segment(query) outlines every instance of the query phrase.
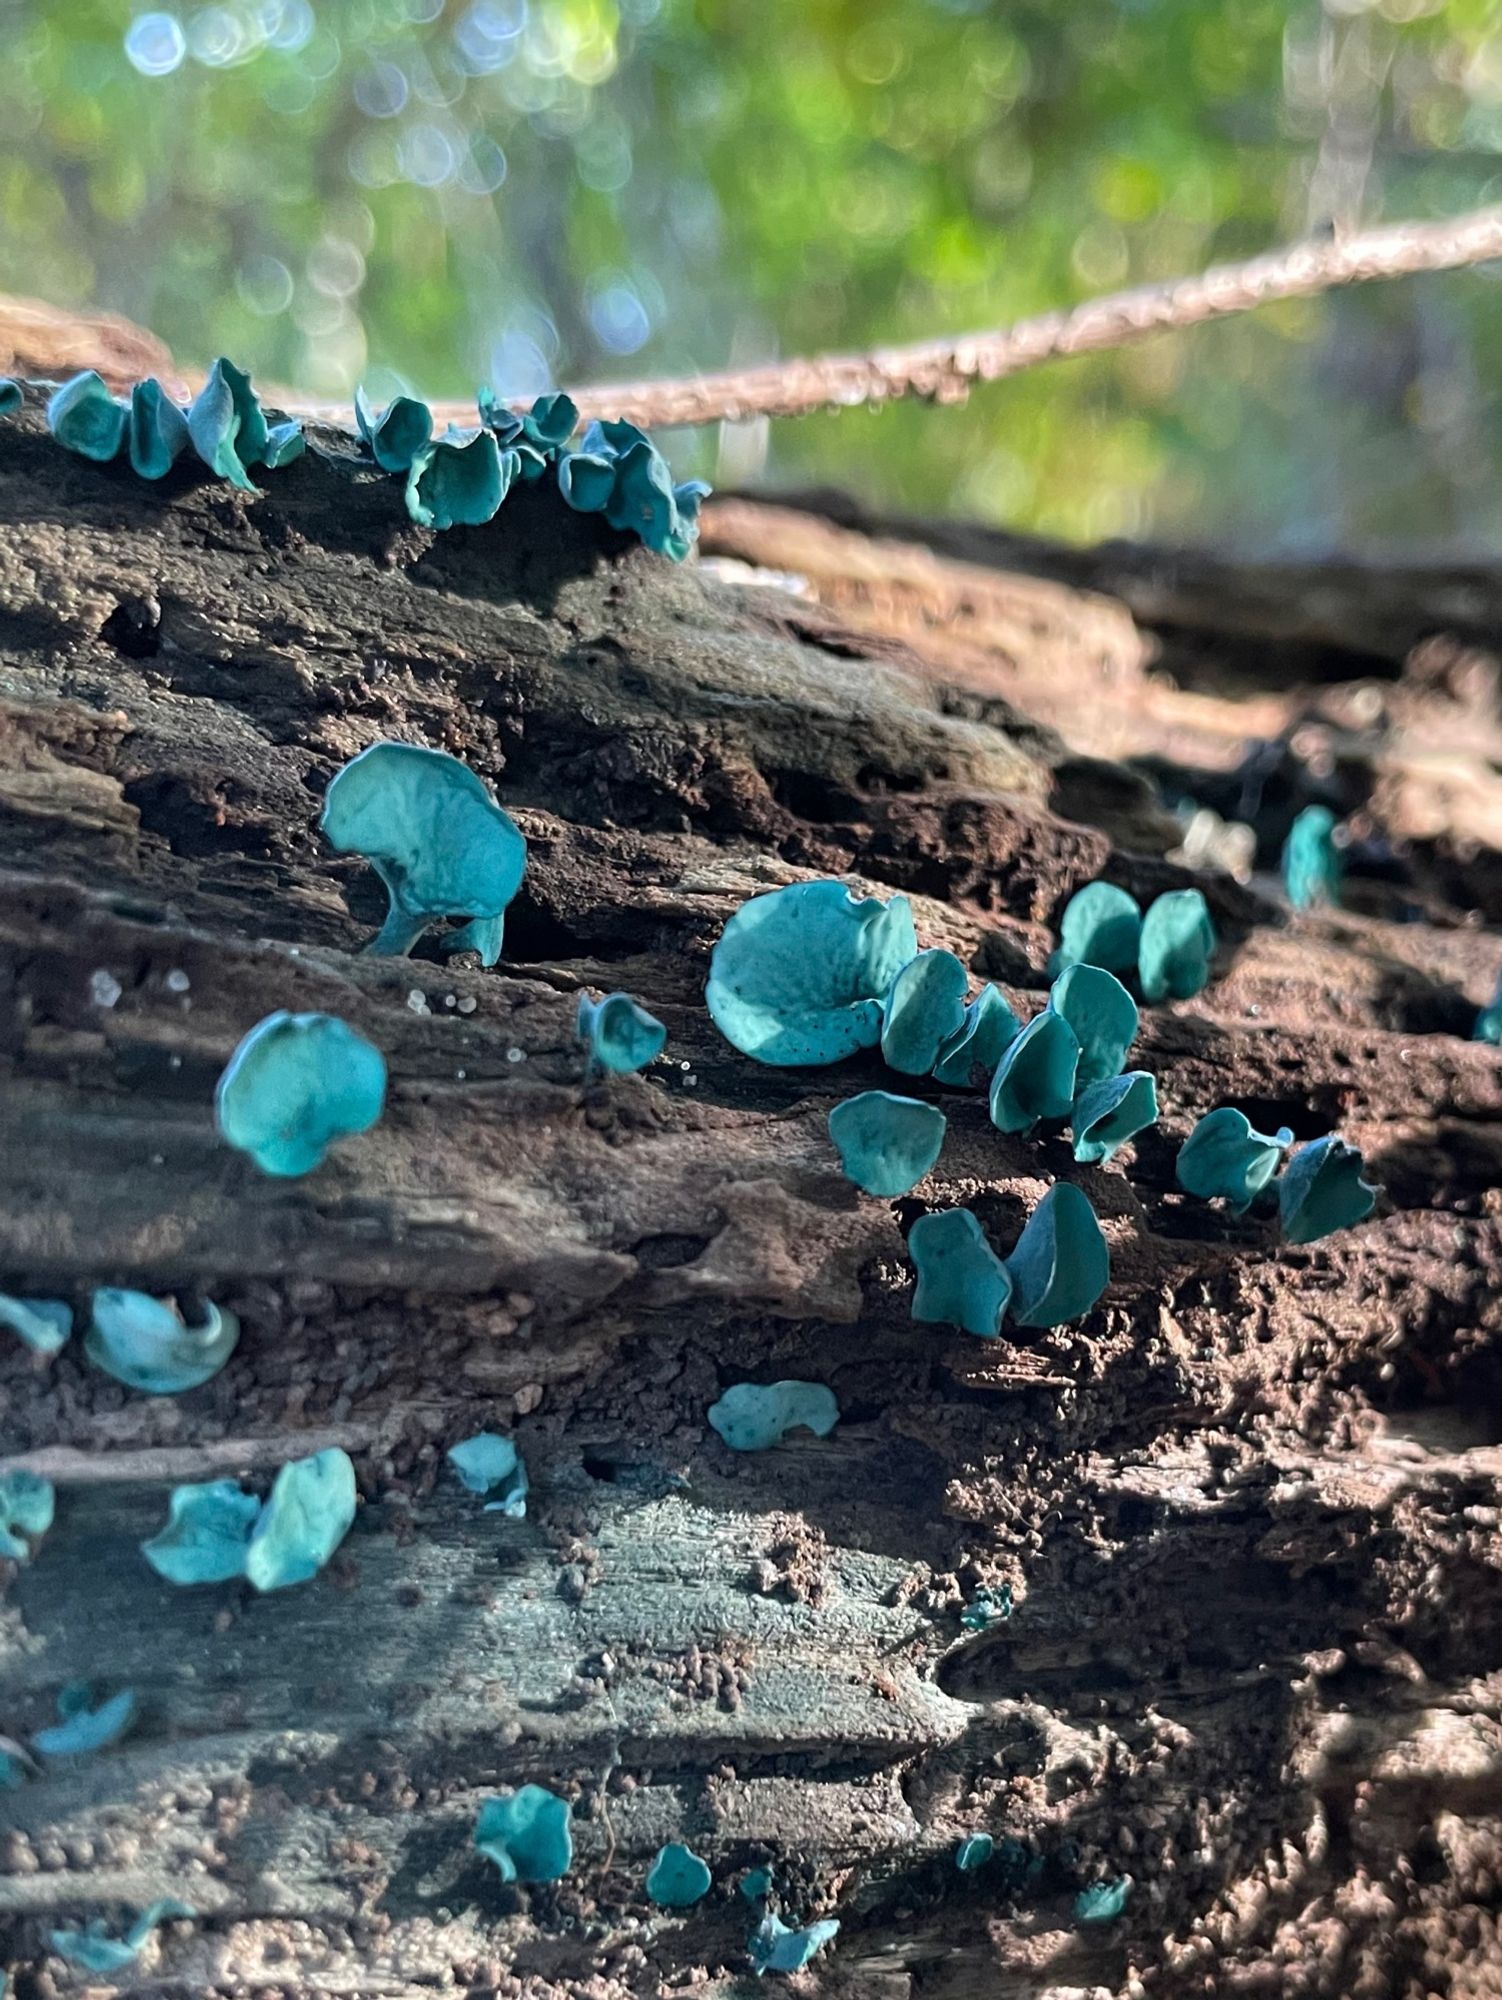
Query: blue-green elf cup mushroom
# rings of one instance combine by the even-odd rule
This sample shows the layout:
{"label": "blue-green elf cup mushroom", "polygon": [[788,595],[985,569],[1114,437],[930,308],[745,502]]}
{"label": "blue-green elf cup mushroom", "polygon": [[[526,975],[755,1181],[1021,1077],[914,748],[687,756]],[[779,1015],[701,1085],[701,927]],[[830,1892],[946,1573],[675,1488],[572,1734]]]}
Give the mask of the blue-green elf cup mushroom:
{"label": "blue-green elf cup mushroom", "polygon": [[1281,1229],[1289,1244],[1305,1245],[1364,1221],[1373,1211],[1379,1189],[1363,1180],[1364,1161],[1361,1152],[1333,1133],[1304,1145],[1290,1160],[1278,1183]]}
{"label": "blue-green elf cup mushroom", "polygon": [[229,1144],[250,1155],[262,1172],[275,1177],[299,1177],[320,1165],[335,1138],[368,1130],[379,1119],[384,1105],[387,1074],[382,1054],[347,1024],[331,1015],[278,1012],[262,1020],[242,1039],[221,1076],[216,1089],[215,1114],[220,1133]]}
{"label": "blue-green elf cup mushroom", "polygon": [[868,1091],[841,1101],[828,1113],[828,1130],[846,1176],[867,1194],[890,1199],[908,1192],[931,1171],[939,1158],[947,1127],[946,1114],[930,1103],[882,1091]]}
{"label": "blue-green elf cup mushroom", "polygon": [[53,437],[65,449],[101,464],[116,458],[124,442],[129,411],[112,394],[97,371],[87,370],[74,375],[53,392],[46,407],[46,423]]}
{"label": "blue-green elf cup mushroom", "polygon": [[411,396],[399,395],[381,410],[373,409],[361,388],[356,388],[354,403],[359,434],[382,469],[393,474],[407,474],[415,457],[430,443],[433,427],[432,413],[427,404]]}
{"label": "blue-green elf cup mushroom", "polygon": [[408,513],[416,524],[442,531],[458,526],[482,526],[495,516],[520,471],[520,458],[514,450],[501,451],[492,432],[481,427],[466,429],[452,426],[440,437],[432,439],[415,451],[408,467],[405,496]]}
{"label": "blue-green elf cup mushroom", "polygon": [[126,1385],[151,1394],[179,1394],[207,1383],[222,1369],[239,1341],[237,1316],[208,1303],[202,1325],[188,1326],[174,1305],[145,1293],[121,1288],[100,1288],[93,1293],[90,1324],[84,1338],[84,1352],[94,1365]]}
{"label": "blue-green elf cup mushroom", "polygon": [[729,918],[712,954],[706,1000],[717,1028],[735,1048],[763,1063],[779,1066],[811,1066],[838,1062],[881,1040],[884,1000],[899,970],[918,955],[910,905],[900,894],[889,901],[855,895],[839,880],[800,882],[747,900]]}
{"label": "blue-green elf cup mushroom", "polygon": [[474,1846],[498,1868],[503,1882],[541,1883],[557,1880],[566,1874],[572,1862],[571,1809],[568,1802],[545,1787],[528,1783],[509,1795],[484,1801],[474,1827]]}
{"label": "blue-green elf cup mushroom", "polygon": [[1007,1266],[991,1247],[977,1218],[969,1209],[955,1208],[925,1213],[914,1222],[908,1236],[908,1249],[918,1278],[910,1314],[915,1321],[954,1324],[976,1337],[990,1339],[999,1335],[1014,1287]]}
{"label": "blue-green elf cup mushroom", "polygon": [[610,993],[597,1002],[581,992],[576,1013],[576,1033],[587,1053],[588,1067],[623,1075],[641,1070],[658,1057],[667,1043],[667,1030],[662,1023],[625,993]]}
{"label": "blue-green elf cup mushroom", "polygon": [[187,1586],[246,1578],[258,1592],[272,1592],[308,1581],[324,1568],[353,1525],[358,1502],[353,1462],[340,1447],[333,1447],[281,1466],[264,1504],[227,1479],[176,1487],[171,1491],[167,1526],[140,1547],[156,1573],[176,1585]]}
{"label": "blue-green elf cup mushroom", "polygon": [[1020,1325],[1045,1329],[1082,1316],[1096,1304],[1109,1280],[1109,1251],[1092,1206],[1081,1190],[1067,1182],[1050,1187],[1030,1219],[1006,1264],[1013,1283],[1012,1314]]}
{"label": "blue-green elf cup mushroom", "polygon": [[1273,1136],[1257,1132],[1243,1111],[1224,1105],[1200,1117],[1176,1157],[1176,1178],[1181,1189],[1204,1200],[1224,1199],[1233,1215],[1245,1213],[1261,1190],[1269,1185],[1294,1137],[1290,1128],[1283,1127]]}
{"label": "blue-green elf cup mushroom", "polygon": [[381,955],[406,955],[429,926],[448,916],[476,920],[455,943],[478,949],[487,966],[496,963],[502,944],[501,919],[523,881],[527,844],[513,821],[498,805],[481,779],[459,760],[440,751],[394,742],[379,742],[359,754],[337,773],[327,790],[321,824],[324,835],[336,852],[361,854],[372,863],[387,890],[391,906],[382,929],[366,949]]}

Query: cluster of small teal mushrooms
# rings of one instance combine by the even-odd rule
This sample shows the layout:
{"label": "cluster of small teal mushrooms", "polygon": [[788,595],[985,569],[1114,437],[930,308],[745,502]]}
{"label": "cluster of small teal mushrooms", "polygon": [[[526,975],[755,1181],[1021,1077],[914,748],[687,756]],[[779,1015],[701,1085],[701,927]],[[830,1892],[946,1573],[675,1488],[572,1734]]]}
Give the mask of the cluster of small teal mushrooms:
{"label": "cluster of small teal mushrooms", "polygon": [[[1014,1136],[1068,1123],[1077,1162],[1102,1165],[1159,1117],[1154,1077],[1124,1065],[1139,1024],[1138,1006],[1122,979],[1133,976],[1145,1000],[1189,999],[1207,985],[1217,939],[1204,896],[1194,889],[1161,894],[1145,912],[1124,889],[1099,881],[1080,890],[1064,910],[1048,1003],[1025,1027],[991,983],[971,997],[965,964],[950,950],[919,948],[907,899],[857,898],[839,881],[799,883],[749,900],[731,917],[714,951],[706,997],[711,1015],[733,1046],[758,1060],[780,1066],[820,1066],[878,1047],[888,1069],[951,1089],[986,1085],[991,1124]],[[915,1219],[907,1240],[917,1279],[911,1310],[914,1320],[955,1324],[980,1338],[995,1338],[1009,1313],[1020,1327],[1049,1328],[1089,1312],[1109,1282],[1109,1252],[1091,1203],[1079,1187],[1061,1181],[1043,1196],[1008,1258],[996,1254],[975,1214],[966,1208],[932,1209]],[[877,1089],[846,1098],[829,1112],[829,1133],[846,1176],[865,1193],[887,1200],[911,1192],[937,1165],[947,1132],[946,1112],[931,1100]],[[1177,1177],[1186,1191],[1244,1211],[1272,1178],[1293,1134],[1259,1135],[1240,1111],[1225,1106],[1201,1119],[1180,1151]],[[1360,1178],[1361,1155],[1332,1134],[1300,1150],[1278,1185],[1283,1232],[1290,1242],[1307,1243],[1369,1215],[1376,1195]],[[780,1383],[731,1389],[711,1411],[711,1421],[736,1449],[760,1449],[800,1422],[823,1435],[837,1418],[813,1384]]]}
{"label": "cluster of small teal mushrooms", "polygon": [[[578,408],[566,394],[542,395],[523,416],[482,387],[476,398],[478,423],[436,435],[428,405],[405,394],[378,411],[357,390],[354,409],[359,437],[373,464],[402,480],[407,513],[418,525],[436,530],[483,525],[495,517],[512,488],[551,478],[565,504],[578,513],[595,514],[673,561],[684,561],[697,541],[700,505],[710,488],[698,480],[676,483],[649,435],[627,421],[595,421],[579,432]],[[155,378],[135,384],[128,401],[116,397],[95,370],[78,373],[53,391],[47,403],[47,425],[60,446],[102,464],[124,455],[137,476],[160,481],[187,451],[240,489],[255,492],[254,470],[282,468],[297,459],[311,442],[295,420],[269,425],[249,377],[221,356],[195,399],[178,405]],[[0,416],[22,407],[23,389],[11,378],[0,378]]]}

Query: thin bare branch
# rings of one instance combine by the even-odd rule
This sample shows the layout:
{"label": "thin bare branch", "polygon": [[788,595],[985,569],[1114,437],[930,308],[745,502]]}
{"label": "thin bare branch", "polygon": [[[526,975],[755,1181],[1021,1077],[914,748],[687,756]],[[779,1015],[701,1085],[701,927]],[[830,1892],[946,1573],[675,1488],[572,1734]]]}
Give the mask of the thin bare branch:
{"label": "thin bare branch", "polygon": [[[1247,312],[1276,301],[1311,296],[1340,286],[1470,266],[1502,256],[1502,207],[1493,206],[1437,222],[1403,222],[1350,235],[1314,238],[1243,262],[1214,266],[1201,274],[1118,292],[1000,329],[857,354],[815,357],[682,379],[571,389],[585,417],[621,416],[647,426],[696,425],[761,416],[788,416],[914,397],[943,402],[962,401],[975,383],[998,380],[1050,360],[1120,348],[1162,331],[1193,327]],[[436,405],[441,421],[475,421],[472,404]]]}

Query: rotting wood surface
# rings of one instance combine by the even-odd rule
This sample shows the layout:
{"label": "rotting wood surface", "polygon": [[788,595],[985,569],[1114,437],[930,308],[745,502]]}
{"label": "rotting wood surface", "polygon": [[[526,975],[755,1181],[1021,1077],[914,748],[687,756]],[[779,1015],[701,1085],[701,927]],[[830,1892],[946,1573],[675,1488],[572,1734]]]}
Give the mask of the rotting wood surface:
{"label": "rotting wood surface", "polygon": [[[121,1745],[0,1795],[0,1933],[22,2000],[76,1990],[46,1931],[177,1894],[201,1913],[160,1933],[117,1984],[141,1993],[637,1995],[750,1992],[739,1872],[769,1861],[788,1920],[836,1913],[843,1929],[797,1990],[872,1996],[1475,1996],[1496,1992],[1502,1837],[1502,1592],[1498,1592],[1502,1055],[1462,1038],[1495,979],[1496,943],[1447,910],[1297,919],[1224,877],[1206,884],[1227,942],[1222,975],[1197,1002],[1147,1012],[1137,1060],[1158,1075],[1164,1122],[1109,1169],[1075,1169],[1064,1144],[1000,1138],[978,1097],[949,1096],[950,1142],[921,1198],[865,1201],[837,1173],[823,1123],[835,1098],[882,1080],[874,1059],[815,1074],[758,1069],[721,1043],[701,1006],[708,947],[742,897],[800,874],[834,872],[913,895],[919,927],[1035,1008],[1061,903],[1100,872],[1145,894],[1183,881],[1172,824],[1138,773],[1093,749],[1103,634],[1139,676],[1150,644],[1121,609],[1061,585],[992,578],[1017,615],[947,669],[914,626],[670,567],[528,491],[489,529],[433,538],[405,521],[396,483],[309,456],[251,500],[183,472],[157,489],[63,456],[28,413],[0,454],[0,1283],[82,1299],[99,1282],[210,1296],[243,1316],[242,1345],[218,1379],[183,1398],[133,1396],[68,1351],[49,1365],[0,1347],[0,1446],[58,1481],[58,1520],[32,1565],[9,1570],[0,1627],[0,1733],[29,1736],[73,1677],[140,1690],[142,1718]],[[319,795],[348,755],[386,734],[453,750],[494,784],[531,844],[501,968],[358,957],[382,906],[369,870],[319,847]],[[1003,1248],[1054,1175],[1077,1178],[1104,1217],[1114,1282],[1082,1325],[985,1344],[912,1322],[902,1230],[924,1204],[969,1200]],[[334,1441],[353,1453],[365,1504],[328,1573],[276,1596],[170,1589],[137,1555],[176,1480],[254,1472]],[[280,1006],[331,1008],[381,1044],[393,1074],[386,1119],[303,1183],[265,1182],[213,1138],[212,1083],[243,1030]],[[1227,1099],[1306,1138],[1338,1125],[1388,1190],[1369,1225],[1301,1251],[1173,1192],[1172,1154],[1196,1116]],[[531,1778],[574,1799],[578,1859],[559,1886],[507,1890],[469,1844],[478,1801]],[[703,1419],[720,1388],[747,1375],[829,1381],[843,1410],[834,1435],[738,1459]],[[643,1078],[584,1084],[571,1021],[580,984],[629,989],[669,1025],[668,1057]],[[441,1468],[445,1447],[483,1425],[514,1433],[533,1477],[527,1520],[486,1516]],[[669,1837],[706,1855],[716,1889],[682,1918],[644,1902],[644,1867]],[[1042,655],[1081,718],[1070,749],[1021,699]],[[1118,1924],[1077,1926],[1076,1889],[1127,1872],[1135,1885]],[[1038,1866],[956,1872],[955,1841],[984,1827]],[[1010,1584],[1015,1614],[977,1635],[958,1616],[979,1587]]]}

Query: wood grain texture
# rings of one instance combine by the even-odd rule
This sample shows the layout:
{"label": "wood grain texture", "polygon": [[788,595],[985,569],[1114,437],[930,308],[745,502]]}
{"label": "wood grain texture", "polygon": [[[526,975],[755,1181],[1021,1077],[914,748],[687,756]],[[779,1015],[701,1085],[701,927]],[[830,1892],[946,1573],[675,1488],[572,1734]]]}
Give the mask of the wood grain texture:
{"label": "wood grain texture", "polygon": [[[1140,1060],[1159,1077],[1164,1123],[1109,1169],[1075,1169],[1063,1142],[1002,1139],[959,1093],[936,1177],[900,1203],[862,1200],[839,1175],[823,1129],[830,1103],[883,1077],[870,1057],[832,1073],[759,1070],[721,1043],[701,1006],[707,953],[727,913],[756,889],[819,872],[913,895],[919,930],[1038,1007],[1059,906],[1101,871],[1145,895],[1187,881],[1150,785],[1086,741],[1103,662],[1139,685],[1152,640],[1121,608],[1057,583],[980,579],[962,673],[912,635],[911,592],[957,587],[913,547],[860,558],[893,584],[888,630],[757,578],[680,572],[531,494],[489,529],[434,539],[405,522],[398,489],[334,455],[289,467],[251,501],[184,474],[157,490],[60,456],[28,410],[0,465],[0,1285],[81,1299],[99,1282],[211,1297],[241,1314],[242,1344],[215,1381],[180,1399],[132,1395],[67,1350],[52,1364],[0,1348],[0,1458],[57,1480],[58,1522],[0,1607],[0,1732],[26,1739],[73,1676],[140,1689],[141,1721],[118,1747],[0,1794],[0,1938],[23,2000],[78,1990],[46,1932],[175,1893],[202,1914],[162,1931],[119,1984],[136,1993],[576,1996],[750,1993],[739,1872],[768,1861],[788,1920],[834,1913],[843,1930],[801,1990],[908,2000],[1273,1991],[1321,1997],[1488,1990],[1502,1797],[1498,1680],[1502,1057],[1462,1037],[1495,976],[1496,941],[1445,912],[1422,924],[1367,911],[1289,921],[1259,886],[1207,878],[1226,948],[1205,996],[1145,1015]],[[321,850],[318,799],[342,760],[383,734],[454,750],[496,785],[531,849],[501,966],[361,957],[382,903],[364,865]],[[984,1343],[913,1323],[904,1230],[922,1206],[968,1200],[1003,1249],[1054,1177],[1077,1178],[1104,1218],[1113,1283],[1083,1324]],[[386,1118],[303,1183],[265,1182],[213,1138],[212,1083],[243,1030],[276,1006],[336,1010],[380,1043],[392,1070]],[[260,1488],[281,1459],[337,1440],[355,1456],[363,1504],[328,1572],[291,1592],[171,1591],[138,1556],[175,1480],[242,1474]],[[1386,1194],[1371,1224],[1302,1251],[1175,1192],[1173,1152],[1198,1113],[1228,1098],[1307,1137],[1336,1125],[1365,1149]],[[479,1800],[533,1779],[574,1801],[579,1861],[559,1886],[507,1890],[469,1844]],[[834,1435],[740,1459],[705,1424],[708,1403],[742,1377],[827,1380],[843,1410]],[[641,1078],[586,1082],[570,1022],[580,986],[628,988],[669,1025],[667,1056]],[[516,1435],[534,1482],[525,1522],[484,1515],[443,1468],[445,1447],[483,1425]],[[716,1888],[684,1917],[651,1910],[641,1880],[657,1845],[681,1836],[711,1861]],[[1032,720],[1017,687],[1037,675],[1075,688],[1080,735]],[[1076,1889],[1128,1871],[1135,1887],[1119,1925],[1077,1926]],[[983,1826],[1022,1857],[962,1877],[953,1844]],[[977,1589],[1009,1585],[1015,1614],[979,1634],[959,1622]]]}

